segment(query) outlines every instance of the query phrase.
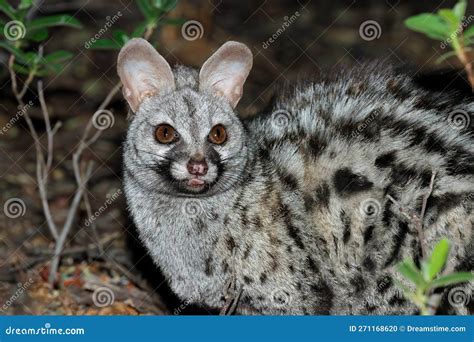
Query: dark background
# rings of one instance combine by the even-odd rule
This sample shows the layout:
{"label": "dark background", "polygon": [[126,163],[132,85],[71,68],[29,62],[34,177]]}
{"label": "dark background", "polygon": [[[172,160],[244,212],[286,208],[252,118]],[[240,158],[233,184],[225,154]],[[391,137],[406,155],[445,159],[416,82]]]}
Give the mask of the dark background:
{"label": "dark background", "polygon": [[[254,114],[266,105],[279,84],[345,65],[357,65],[366,60],[378,59],[388,63],[412,65],[413,74],[422,76],[434,69],[455,69],[459,66],[454,58],[438,65],[434,62],[443,52],[438,43],[406,29],[402,23],[405,18],[421,12],[432,12],[444,7],[452,7],[455,1],[424,1],[362,0],[358,1],[206,0],[201,1],[181,0],[168,17],[198,20],[203,26],[202,38],[190,42],[182,37],[181,26],[166,25],[161,27],[151,42],[158,45],[159,52],[172,64],[179,63],[198,67],[222,43],[230,39],[245,42],[254,53],[255,61],[238,111],[244,116]],[[0,305],[17,293],[20,284],[32,277],[33,282],[2,314],[140,314],[209,313],[206,309],[195,308],[173,297],[159,273],[152,264],[138,241],[127,212],[122,194],[95,220],[96,230],[83,226],[86,216],[83,206],[70,235],[62,261],[60,282],[52,288],[46,280],[52,244],[41,209],[35,177],[35,156],[32,139],[23,120],[19,120],[0,140],[0,202],[2,206],[9,198],[21,198],[26,206],[26,213],[19,218],[11,219],[0,210]],[[83,23],[84,29],[56,28],[45,45],[46,52],[60,48],[72,51],[75,56],[60,73],[45,79],[45,93],[53,123],[59,120],[64,124],[55,139],[55,155],[49,188],[49,198],[55,221],[60,224],[64,221],[67,208],[75,189],[71,163],[71,154],[86,124],[106,94],[118,81],[115,69],[117,51],[101,51],[86,49],[84,45],[105,23],[108,17],[121,11],[122,16],[104,36],[108,38],[116,27],[131,32],[142,17],[134,2],[129,0],[109,1],[74,0],[70,1],[43,1],[36,16],[65,13],[73,15]],[[127,126],[127,108],[119,93],[113,100],[110,107],[116,122],[85,154],[85,158],[96,160],[96,166],[88,188],[93,211],[103,206],[107,199],[121,187],[121,146]],[[2,51],[0,55],[0,126],[4,126],[17,110],[5,65],[7,57]],[[111,288],[114,293],[114,303],[105,307],[96,307],[90,297],[97,284]],[[359,34],[359,25],[368,20],[375,20],[381,27],[380,37],[371,41],[363,40]],[[262,46],[282,25],[286,17],[291,17],[297,10],[300,15],[267,49]],[[44,125],[37,105],[29,112],[40,132],[44,134]],[[441,90],[459,83],[459,79],[427,81]],[[467,14],[474,13],[472,3]]]}

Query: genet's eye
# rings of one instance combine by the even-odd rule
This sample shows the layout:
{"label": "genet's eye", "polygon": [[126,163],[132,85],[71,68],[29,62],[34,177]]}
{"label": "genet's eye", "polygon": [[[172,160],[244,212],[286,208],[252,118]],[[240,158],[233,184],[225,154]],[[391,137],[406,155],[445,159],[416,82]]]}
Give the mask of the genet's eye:
{"label": "genet's eye", "polygon": [[212,128],[208,136],[209,141],[214,144],[219,145],[220,145],[226,142],[227,138],[227,134],[226,130],[224,126],[220,124],[218,124]]}
{"label": "genet's eye", "polygon": [[173,142],[175,142],[179,140],[179,136],[175,129],[172,126],[168,124],[161,124],[156,128],[155,133],[155,137],[157,141],[163,144],[169,144]]}

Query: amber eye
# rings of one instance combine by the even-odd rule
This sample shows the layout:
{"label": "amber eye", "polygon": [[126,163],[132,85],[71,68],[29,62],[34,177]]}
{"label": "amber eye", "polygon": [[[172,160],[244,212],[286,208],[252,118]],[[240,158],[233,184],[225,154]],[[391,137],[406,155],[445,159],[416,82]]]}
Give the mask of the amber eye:
{"label": "amber eye", "polygon": [[208,138],[211,143],[219,145],[224,143],[227,139],[227,133],[224,127],[224,126],[219,124],[213,127],[210,132]]}
{"label": "amber eye", "polygon": [[157,141],[163,144],[168,144],[174,142],[175,142],[179,139],[179,135],[178,134],[173,127],[167,124],[161,124],[156,128],[155,133],[155,137]]}

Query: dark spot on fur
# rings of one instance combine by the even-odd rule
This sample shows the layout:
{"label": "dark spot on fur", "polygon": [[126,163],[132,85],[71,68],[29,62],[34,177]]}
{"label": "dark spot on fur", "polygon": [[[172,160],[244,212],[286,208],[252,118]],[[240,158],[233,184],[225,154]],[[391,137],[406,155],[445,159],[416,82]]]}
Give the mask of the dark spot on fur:
{"label": "dark spot on fur", "polygon": [[409,230],[407,223],[400,221],[399,223],[399,227],[398,231],[394,237],[393,236],[394,244],[391,253],[389,257],[385,263],[385,267],[386,267],[390,266],[393,262],[397,261],[399,258],[400,251],[404,243]]}
{"label": "dark spot on fur", "polygon": [[349,240],[351,236],[351,222],[350,218],[343,209],[340,213],[340,218],[343,225],[343,243],[346,245]]}
{"label": "dark spot on fur", "polygon": [[210,255],[205,261],[205,273],[207,276],[211,276],[213,273],[212,257]]}
{"label": "dark spot on fur", "polygon": [[314,158],[318,158],[325,149],[327,146],[327,142],[324,141],[321,137],[317,135],[312,135],[308,142],[308,147],[309,151]]}
{"label": "dark spot on fur", "polygon": [[373,235],[373,234],[375,227],[374,225],[370,225],[365,229],[363,237],[364,241],[364,244],[366,244],[372,239]]}
{"label": "dark spot on fur", "polygon": [[333,177],[333,183],[336,189],[336,192],[340,195],[349,195],[364,191],[370,190],[373,186],[373,183],[369,181],[366,177],[352,173],[349,168],[344,168],[337,170]]}
{"label": "dark spot on fur", "polygon": [[265,273],[261,273],[260,277],[260,281],[262,285],[263,284],[265,283],[267,279],[267,275]]}
{"label": "dark spot on fur", "polygon": [[383,154],[376,158],[374,165],[377,167],[381,168],[385,168],[388,167],[392,165],[396,159],[396,152],[394,151],[391,152]]}
{"label": "dark spot on fur", "polygon": [[243,278],[245,283],[248,285],[252,283],[253,283],[253,279],[247,276],[244,276]]}
{"label": "dark spot on fur", "polygon": [[329,208],[330,193],[330,189],[329,185],[325,182],[324,182],[316,188],[315,194],[316,196],[316,201],[322,206],[326,208]]}
{"label": "dark spot on fur", "polygon": [[360,95],[361,93],[367,89],[367,85],[366,84],[362,82],[357,82],[359,83],[355,83],[349,86],[347,90],[347,95],[352,97],[356,97]]}
{"label": "dark spot on fur", "polygon": [[295,270],[293,265],[289,265],[288,267],[291,273],[295,273]]}
{"label": "dark spot on fur", "polygon": [[411,94],[409,90],[404,87],[404,85],[402,85],[400,81],[394,79],[390,79],[387,83],[387,88],[390,93],[396,98],[402,101],[403,101],[411,97]]}
{"label": "dark spot on fur", "polygon": [[306,261],[307,267],[313,272],[318,272],[318,268],[314,260],[309,256],[307,256]]}
{"label": "dark spot on fur", "polygon": [[321,315],[329,315],[333,306],[334,294],[332,290],[329,285],[325,281],[321,281],[319,284],[315,284],[311,285],[311,290],[319,300],[319,302],[314,308],[314,314]]}
{"label": "dark spot on fur", "polygon": [[251,251],[251,247],[250,245],[246,245],[246,248],[243,255],[243,260],[247,259],[249,256]]}
{"label": "dark spot on fur", "polygon": [[372,313],[376,310],[376,306],[372,305],[368,303],[365,304],[365,308],[367,312],[368,313]]}
{"label": "dark spot on fur", "polygon": [[365,269],[370,271],[375,269],[376,266],[373,260],[370,256],[366,256],[363,262],[363,266]]}
{"label": "dark spot on fur", "polygon": [[226,243],[228,250],[232,252],[236,246],[236,244],[234,238],[232,236],[228,236],[226,240]]}
{"label": "dark spot on fur", "polygon": [[389,305],[392,306],[401,306],[405,304],[407,300],[397,295],[394,295],[389,301]]}
{"label": "dark spot on fur", "polygon": [[293,191],[297,189],[298,187],[298,182],[295,176],[291,174],[285,174],[281,176],[281,178],[282,182],[288,190]]}
{"label": "dark spot on fur", "polygon": [[199,233],[202,233],[207,230],[207,226],[203,220],[202,219],[198,219],[197,222],[197,229]]}
{"label": "dark spot on fur", "polygon": [[223,261],[222,264],[223,273],[226,274],[228,271],[229,266],[227,262],[225,261]]}
{"label": "dark spot on fur", "polygon": [[365,282],[363,277],[359,274],[360,275],[355,276],[350,282],[354,289],[355,294],[359,294],[360,293],[364,290],[365,286]]}

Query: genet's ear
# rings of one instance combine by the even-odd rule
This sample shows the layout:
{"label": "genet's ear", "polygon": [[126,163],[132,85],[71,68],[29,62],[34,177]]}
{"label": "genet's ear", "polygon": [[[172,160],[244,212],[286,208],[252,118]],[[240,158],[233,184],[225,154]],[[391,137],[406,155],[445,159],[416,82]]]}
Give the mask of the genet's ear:
{"label": "genet's ear", "polygon": [[118,56],[117,67],[118,74],[123,85],[123,94],[130,106],[133,112],[137,111],[140,105],[146,97],[157,95],[163,95],[175,89],[175,82],[173,74],[169,65],[165,59],[158,53],[152,45],[145,40],[140,38],[135,38],[126,43],[122,48]]}
{"label": "genet's ear", "polygon": [[200,90],[206,90],[214,93],[227,99],[234,109],[242,96],[243,90],[243,86],[252,67],[253,61],[253,55],[249,48],[245,45],[239,42],[229,41],[222,45],[202,66],[199,77],[200,86]]}

